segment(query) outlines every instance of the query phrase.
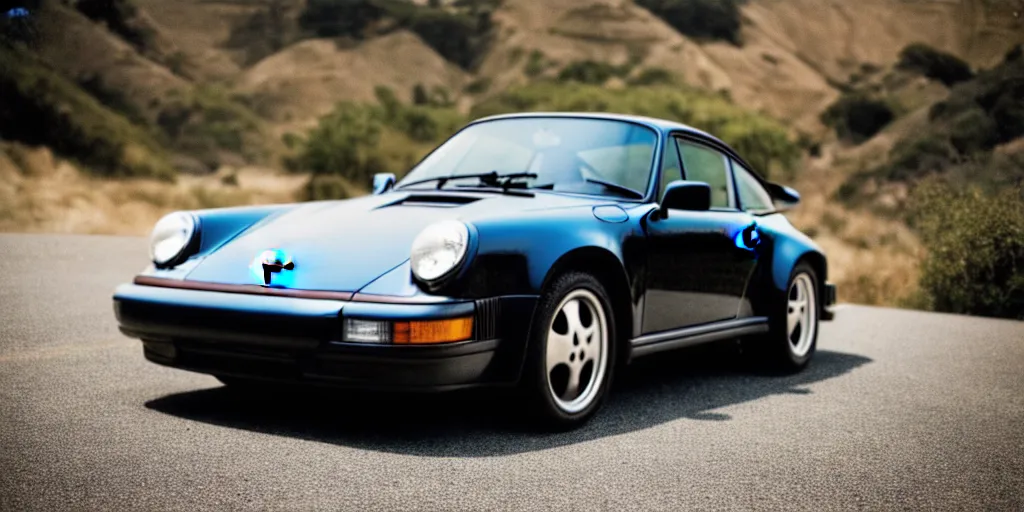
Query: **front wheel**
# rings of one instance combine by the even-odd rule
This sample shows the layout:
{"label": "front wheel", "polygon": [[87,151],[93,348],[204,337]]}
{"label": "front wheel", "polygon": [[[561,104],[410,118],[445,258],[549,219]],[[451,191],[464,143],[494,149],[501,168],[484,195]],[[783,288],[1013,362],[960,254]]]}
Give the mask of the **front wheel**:
{"label": "front wheel", "polygon": [[566,429],[581,425],[600,408],[611,382],[615,365],[615,323],[610,301],[604,288],[598,280],[589,274],[571,272],[558,276],[541,299],[529,341],[523,390],[531,408],[535,411],[543,423],[555,429]]}
{"label": "front wheel", "polygon": [[809,264],[802,262],[792,269],[785,299],[782,303],[775,305],[769,320],[770,329],[767,335],[744,341],[744,350],[755,364],[767,369],[784,373],[791,373],[799,371],[806,367],[816,350],[819,318],[818,279],[814,270]]}

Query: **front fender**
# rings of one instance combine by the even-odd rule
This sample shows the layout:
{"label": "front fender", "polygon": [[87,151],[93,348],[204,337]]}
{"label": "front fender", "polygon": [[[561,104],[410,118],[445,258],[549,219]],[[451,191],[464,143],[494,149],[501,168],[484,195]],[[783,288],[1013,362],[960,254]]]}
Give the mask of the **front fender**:
{"label": "front fender", "polygon": [[[593,212],[594,207],[582,207],[528,212],[518,215],[476,219],[471,222],[474,239],[473,255],[457,280],[429,295],[469,299],[514,295],[539,295],[552,268],[562,257],[580,249],[596,249],[608,252],[626,269],[639,269],[643,262],[631,264],[629,260],[640,258],[641,251],[624,249],[631,239],[644,239],[636,214],[625,214],[610,221],[599,220]],[[407,260],[359,292],[364,293],[407,296],[429,294],[414,283]]]}
{"label": "front fender", "polygon": [[624,215],[612,222],[598,219],[590,207],[543,212],[536,214],[474,222],[480,238],[477,253],[466,274],[460,291],[471,296],[481,296],[515,294],[540,294],[551,269],[562,257],[573,251],[589,248],[607,251],[617,259],[624,268],[630,267],[624,248],[631,238],[644,236],[637,219]]}

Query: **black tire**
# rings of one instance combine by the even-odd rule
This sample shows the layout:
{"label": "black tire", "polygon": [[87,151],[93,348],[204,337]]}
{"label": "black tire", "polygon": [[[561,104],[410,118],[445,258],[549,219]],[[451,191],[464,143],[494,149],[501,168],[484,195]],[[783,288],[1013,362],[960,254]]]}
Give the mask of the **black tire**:
{"label": "black tire", "polygon": [[[743,340],[742,348],[749,364],[756,369],[772,373],[789,374],[799,372],[807,366],[815,353],[821,313],[820,287],[817,274],[807,262],[800,262],[792,270],[787,283],[787,293],[781,296],[777,304],[772,305],[772,311],[769,316],[769,331],[766,335],[753,337]],[[794,284],[805,275],[809,280],[809,290],[811,294],[806,301],[808,308],[813,308],[809,320],[805,317],[801,320],[808,325],[801,325],[799,329],[809,329],[809,339],[801,343],[794,343],[788,328],[789,303],[794,291]],[[793,332],[798,338],[801,333]]]}
{"label": "black tire", "polygon": [[[592,275],[579,272],[567,272],[555,278],[541,296],[530,331],[523,377],[520,388],[520,393],[538,426],[546,430],[563,431],[581,426],[599,410],[603,403],[613,380],[617,354],[614,311],[604,286]],[[572,374],[571,370],[563,372],[556,368],[549,372],[547,358],[549,337],[548,330],[557,330],[566,318],[565,313],[559,318],[560,309],[565,299],[577,298],[588,303],[594,298],[603,312],[606,347],[603,351],[603,360],[599,363],[595,361],[587,373],[587,363],[581,363],[578,381],[590,380],[590,376],[603,365],[603,372],[599,372],[590,385],[595,386],[592,392],[589,387],[579,392],[580,405],[587,404],[579,410],[568,410],[559,403],[566,403],[561,397],[556,399],[554,390],[549,388],[563,387],[551,377],[560,373]],[[582,342],[571,350],[571,354],[582,354],[578,360],[582,361],[588,343],[595,342],[592,335],[590,340]],[[590,322],[600,322],[600,317],[592,317]],[[566,337],[576,341],[577,337],[571,334]]]}

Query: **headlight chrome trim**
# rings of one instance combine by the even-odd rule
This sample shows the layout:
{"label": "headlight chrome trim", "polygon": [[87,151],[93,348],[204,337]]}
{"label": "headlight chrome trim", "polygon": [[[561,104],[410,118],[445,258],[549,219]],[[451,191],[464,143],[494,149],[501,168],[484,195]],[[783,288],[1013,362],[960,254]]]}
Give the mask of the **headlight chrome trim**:
{"label": "headlight chrome trim", "polygon": [[[157,222],[150,234],[149,254],[151,262],[159,269],[165,269],[172,268],[184,262],[197,251],[200,238],[200,220],[193,212],[183,211],[176,211],[166,215]],[[158,254],[157,243],[168,242],[177,237],[181,242],[169,246],[178,248],[172,255]],[[164,250],[166,254],[171,250]]]}
{"label": "headlight chrome trim", "polygon": [[[444,286],[459,275],[466,267],[475,249],[475,231],[471,225],[462,221],[453,219],[440,221],[429,225],[420,232],[414,240],[410,252],[410,267],[412,275],[415,281],[426,287],[428,291],[435,291]],[[448,250],[443,246],[451,242],[452,238],[461,239],[461,246],[455,249],[455,256],[447,258],[452,261],[442,270],[424,275],[417,260]]]}

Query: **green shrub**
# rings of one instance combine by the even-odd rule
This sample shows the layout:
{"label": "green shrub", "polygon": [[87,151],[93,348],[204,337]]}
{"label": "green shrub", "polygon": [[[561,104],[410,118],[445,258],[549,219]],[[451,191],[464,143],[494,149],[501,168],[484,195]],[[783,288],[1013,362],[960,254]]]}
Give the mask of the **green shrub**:
{"label": "green shrub", "polygon": [[317,174],[338,175],[353,181],[363,182],[371,175],[382,170],[381,158],[373,152],[380,137],[384,121],[382,111],[379,107],[342,102],[338,104],[332,112],[320,119],[317,126],[310,131],[294,166]]}
{"label": "green shrub", "polygon": [[998,127],[995,120],[979,108],[972,108],[958,115],[949,122],[949,135],[951,144],[961,155],[969,155],[991,149],[998,143]]}
{"label": "green shrub", "polygon": [[346,199],[350,197],[348,186],[344,179],[337,176],[313,175],[306,184],[303,190],[303,199],[307,201],[333,200]]}
{"label": "green shrub", "polygon": [[529,55],[527,62],[524,67],[524,72],[527,76],[532,78],[540,75],[547,69],[548,65],[547,61],[543,53],[539,50],[533,50]]}
{"label": "green shrub", "polygon": [[881,168],[883,176],[891,181],[906,181],[913,178],[923,177],[929,174],[940,172],[957,161],[957,153],[944,137],[937,136],[930,134],[925,134],[915,138],[902,140],[896,144],[890,152],[889,163]]}
{"label": "green shrub", "polygon": [[155,34],[154,29],[137,19],[137,8],[131,0],[78,0],[73,4],[77,10],[94,21],[105,23],[110,30],[123,38],[139,51],[145,53],[147,49],[151,47]]}
{"label": "green shrub", "polygon": [[466,69],[474,69],[488,49],[494,35],[491,13],[496,2],[484,1],[469,1],[457,2],[453,8],[419,5],[402,0],[309,0],[299,19],[300,26],[322,37],[344,36],[362,38],[375,35],[375,31],[405,28],[417,33],[427,44],[448,60]]}
{"label": "green shrub", "polygon": [[243,50],[245,56],[244,63],[250,65],[282,49],[298,37],[297,30],[287,13],[289,0],[269,0],[263,8],[257,9],[240,22],[233,25],[224,46],[228,48]]}
{"label": "green shrub", "polygon": [[741,13],[738,6],[744,2],[740,0],[636,0],[637,4],[649,10],[684,35],[701,40],[724,40],[740,46]]}
{"label": "green shrub", "polygon": [[469,94],[480,94],[486,92],[489,88],[491,84],[491,79],[488,77],[481,77],[475,80],[474,80],[466,85],[463,90]]}
{"label": "green shrub", "polygon": [[624,67],[616,66],[603,62],[588,60],[570,63],[559,72],[558,79],[562,81],[573,81],[582,83],[599,85],[604,83],[614,76],[623,76],[629,72],[629,67],[623,66]]}
{"label": "green shrub", "polygon": [[912,196],[913,225],[920,233],[928,252],[922,267],[921,285],[934,309],[947,312],[1024,319],[1024,194],[1021,188],[1005,189],[994,195],[986,195],[975,188],[928,182],[917,187]]}
{"label": "green shrub", "polygon": [[953,55],[920,43],[914,43],[904,48],[900,53],[897,68],[919,73],[929,78],[938,80],[948,86],[974,78],[972,73],[967,63]]}
{"label": "green shrub", "polygon": [[105,107],[73,83],[65,79],[24,51],[0,45],[0,127],[0,139],[16,140],[31,145],[47,145],[58,155],[75,160],[91,172],[110,177],[149,176],[171,179],[174,174],[160,146],[148,133],[146,129],[133,124],[123,117]]}
{"label": "green shrub", "polygon": [[886,103],[861,94],[844,94],[840,98],[821,114],[822,123],[834,129],[839,137],[857,144],[869,139],[894,120],[895,114]]}
{"label": "green shrub", "polygon": [[[1024,87],[1024,59],[1008,59],[996,67],[982,72],[972,79],[954,86],[947,99],[934,105],[929,112],[929,123],[920,130],[897,142],[890,153],[889,161],[880,167],[862,172],[868,178],[875,177],[887,181],[901,181],[910,183],[931,174],[956,174],[987,190],[1005,182],[1005,177],[1016,174],[1006,169],[1009,161],[1004,157],[990,155],[994,148],[1024,135]],[[852,194],[847,200],[856,199],[857,194]]]}
{"label": "green shrub", "polygon": [[645,68],[638,74],[627,81],[629,85],[638,86],[663,85],[670,85],[677,82],[676,76],[670,71],[660,68]]}
{"label": "green shrub", "polygon": [[175,91],[166,99],[157,116],[157,124],[175,149],[195,156],[215,166],[218,160],[217,152],[223,150],[238,153],[250,160],[258,160],[265,156],[259,118],[222,88],[214,86],[202,86],[188,92]]}

